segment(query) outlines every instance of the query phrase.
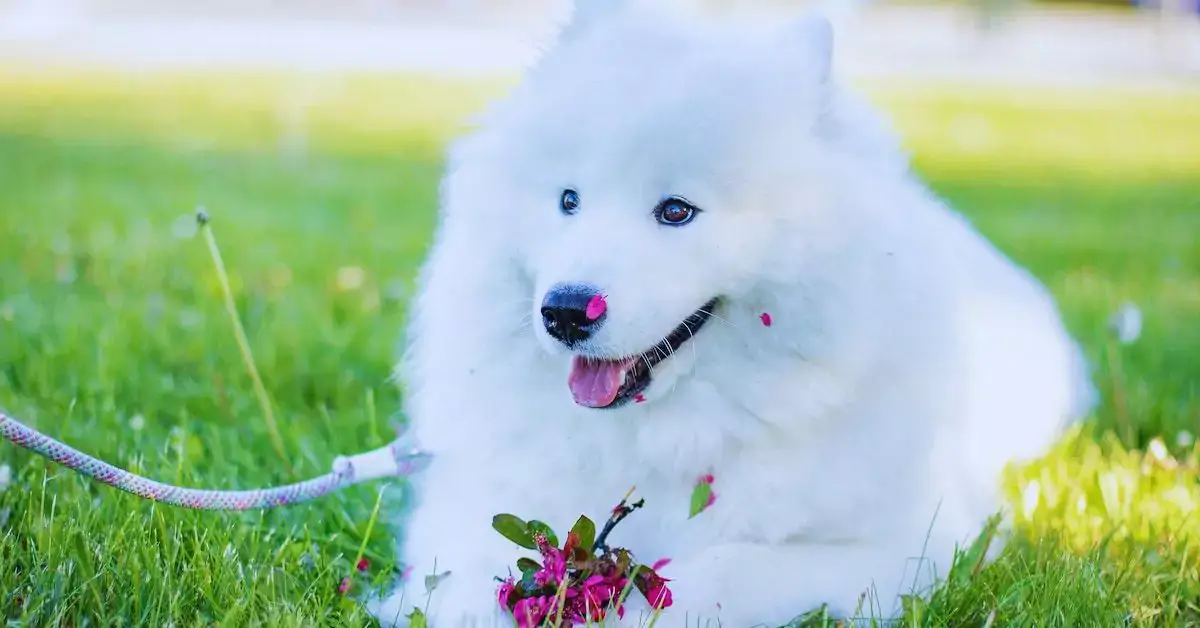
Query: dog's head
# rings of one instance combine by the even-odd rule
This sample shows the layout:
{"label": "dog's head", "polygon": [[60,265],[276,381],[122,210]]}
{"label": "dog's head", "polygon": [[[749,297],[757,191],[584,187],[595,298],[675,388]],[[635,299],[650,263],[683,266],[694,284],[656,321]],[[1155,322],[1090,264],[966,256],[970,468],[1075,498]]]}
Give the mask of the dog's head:
{"label": "dog's head", "polygon": [[827,179],[829,155],[821,128],[833,94],[829,81],[832,52],[831,25],[821,17],[808,17],[782,27],[735,27],[657,14],[651,9],[612,0],[584,0],[558,42],[507,100],[492,111],[472,149],[485,152],[494,169],[487,177],[496,233],[512,242],[511,254],[530,279],[534,326],[545,349],[561,355],[576,403],[589,407],[615,407],[652,398],[689,370],[700,351],[691,346],[716,327],[744,324],[726,319],[725,310],[760,284],[795,277],[813,251],[835,246],[843,231],[829,196],[837,186]]}

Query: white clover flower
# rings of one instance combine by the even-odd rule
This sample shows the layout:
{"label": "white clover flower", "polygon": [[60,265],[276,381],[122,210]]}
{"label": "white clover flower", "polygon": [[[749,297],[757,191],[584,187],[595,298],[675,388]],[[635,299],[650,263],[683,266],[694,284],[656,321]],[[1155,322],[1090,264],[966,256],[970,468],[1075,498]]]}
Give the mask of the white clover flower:
{"label": "white clover flower", "polygon": [[129,424],[131,429],[135,431],[141,431],[145,426],[145,420],[142,414],[139,413],[133,416],[130,420]]}
{"label": "white clover flower", "polygon": [[1179,448],[1190,448],[1195,442],[1195,438],[1193,434],[1187,430],[1181,430],[1176,436],[1176,443]]}
{"label": "white clover flower", "polygon": [[1136,305],[1130,302],[1126,302],[1109,318],[1109,328],[1121,344],[1130,345],[1139,338],[1142,330],[1142,313]]}

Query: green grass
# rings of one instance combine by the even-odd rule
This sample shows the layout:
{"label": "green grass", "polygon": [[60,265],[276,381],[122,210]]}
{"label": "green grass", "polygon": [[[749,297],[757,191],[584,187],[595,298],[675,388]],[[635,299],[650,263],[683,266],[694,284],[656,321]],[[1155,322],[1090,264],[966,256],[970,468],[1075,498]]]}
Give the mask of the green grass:
{"label": "green grass", "polygon": [[[301,477],[324,473],[335,455],[374,448],[391,440],[400,394],[389,380],[413,279],[432,228],[441,144],[504,83],[461,85],[415,78],[58,74],[31,75],[0,72],[0,408],[90,453],[164,481],[214,488],[256,488],[292,480],[278,458],[236,345],[209,253],[190,228],[197,204],[208,208],[255,356],[273,403],[290,463]],[[923,175],[1004,249],[1045,281],[1059,298],[1070,326],[1097,365],[1105,402],[1094,418],[1043,461],[1012,473],[1009,483],[1019,535],[997,562],[981,569],[966,561],[928,607],[914,608],[909,618],[920,625],[1117,625],[1130,616],[1138,626],[1200,623],[1200,453],[1179,438],[1200,428],[1200,94],[989,90],[949,86],[871,85],[872,93],[905,133]],[[0,463],[12,466],[13,482],[0,496],[0,614],[22,625],[369,624],[361,608],[336,590],[364,542],[371,567],[358,586],[390,579],[396,567],[384,525],[364,538],[379,485],[360,486],[309,505],[255,514],[194,513],[155,505],[88,481],[28,453],[0,444]],[[1119,349],[1130,424],[1122,425],[1112,400],[1112,361],[1105,352],[1107,315],[1126,299],[1141,306],[1147,324],[1139,342]],[[386,504],[397,508],[401,486],[392,486]]]}

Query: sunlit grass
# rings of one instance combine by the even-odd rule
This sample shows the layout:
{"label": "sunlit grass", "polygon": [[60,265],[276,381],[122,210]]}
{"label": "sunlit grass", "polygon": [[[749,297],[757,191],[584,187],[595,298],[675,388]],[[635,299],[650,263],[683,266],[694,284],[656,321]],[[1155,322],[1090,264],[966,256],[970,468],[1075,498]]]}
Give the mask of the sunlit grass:
{"label": "sunlit grass", "polygon": [[[391,439],[400,393],[389,381],[415,272],[432,226],[441,147],[506,81],[481,86],[394,77],[32,75],[0,72],[0,407],[94,455],[165,481],[215,488],[255,487],[291,480],[276,456],[225,312],[207,249],[194,235],[192,212],[201,204],[212,214],[242,321],[277,415],[284,448],[300,476],[322,474],[336,455],[377,447]],[[1008,484],[1018,535],[996,564],[960,569],[928,607],[913,610],[914,623],[940,625],[1084,625],[1200,623],[1200,475],[1194,443],[1200,412],[1200,92],[1052,92],[876,84],[865,86],[904,131],[922,175],[1004,249],[1048,283],[1093,362],[1106,402],[1087,426],[1070,434],[1045,460],[1013,472]],[[10,465],[15,477],[0,497],[0,613],[25,625],[96,624],[359,624],[368,621],[355,603],[336,592],[365,542],[371,569],[362,579],[384,582],[395,574],[391,542],[383,525],[364,538],[378,486],[356,487],[311,505],[262,514],[195,513],[160,507],[91,483],[42,460],[0,444],[0,464]],[[1122,443],[1114,439],[1113,374],[1105,349],[1107,316],[1125,300],[1136,301],[1146,316],[1142,338],[1121,350],[1123,385],[1135,430]]]}

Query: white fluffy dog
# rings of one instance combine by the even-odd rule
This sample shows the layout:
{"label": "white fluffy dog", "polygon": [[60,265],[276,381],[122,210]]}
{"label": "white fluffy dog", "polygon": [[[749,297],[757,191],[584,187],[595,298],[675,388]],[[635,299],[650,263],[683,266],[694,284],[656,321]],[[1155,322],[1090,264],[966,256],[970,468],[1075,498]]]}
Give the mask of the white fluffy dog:
{"label": "white fluffy dog", "polygon": [[[1092,393],[1079,349],[1067,335],[1049,293],[928,192],[908,169],[907,157],[870,109],[841,89],[831,75],[831,28],[819,16],[772,28],[697,20],[626,2],[583,0],[559,40],[520,86],[451,152],[435,246],[422,273],[402,374],[413,431],[435,460],[415,482],[415,509],[399,521],[402,560],[416,568],[410,585],[373,608],[385,625],[404,624],[413,607],[426,608],[432,626],[511,626],[496,604],[496,576],[506,576],[524,551],[490,529],[493,514],[511,513],[565,530],[583,513],[600,522],[632,485],[647,504],[617,528],[611,540],[647,563],[665,557],[675,603],[659,621],[671,626],[707,620],[727,626],[778,625],[825,603],[836,616],[893,616],[899,595],[922,591],[947,571],[956,546],[970,542],[1000,505],[996,484],[1005,463],[1041,454],[1067,423],[1091,409]],[[715,505],[689,520],[689,498],[698,475],[714,474]],[[420,575],[450,571],[428,599]],[[632,601],[625,622],[640,620]]]}

